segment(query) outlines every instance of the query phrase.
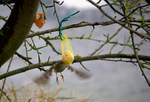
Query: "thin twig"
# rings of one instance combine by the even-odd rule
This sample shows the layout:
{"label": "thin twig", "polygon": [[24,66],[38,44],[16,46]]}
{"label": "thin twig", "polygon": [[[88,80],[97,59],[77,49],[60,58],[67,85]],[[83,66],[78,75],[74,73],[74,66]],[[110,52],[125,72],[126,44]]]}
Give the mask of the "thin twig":
{"label": "thin twig", "polygon": [[54,13],[56,16],[56,18],[59,25],[60,20],[59,19],[59,18],[56,8],[55,2],[57,1],[53,0]]}
{"label": "thin twig", "polygon": [[[36,50],[38,57],[38,62],[41,63],[40,54],[39,50],[37,49]],[[33,38],[31,38],[31,42],[32,41],[34,47],[37,48],[35,44]]]}
{"label": "thin twig", "polygon": [[131,31],[140,37],[143,38],[150,40],[150,35],[148,35],[138,32],[127,26],[125,26],[125,23],[117,20],[112,17],[105,12],[101,7],[91,0],[86,0],[88,1],[92,4],[97,8],[98,8],[101,13],[102,13],[111,20],[122,26],[128,30]]}
{"label": "thin twig", "polygon": [[[142,68],[142,66],[138,55],[136,49],[134,41],[134,37],[133,32],[130,32],[131,36],[132,43],[133,49],[133,51],[135,55],[137,62],[141,72],[145,79],[149,87],[150,87],[150,83]],[[130,26],[130,25],[129,24],[129,26]]]}
{"label": "thin twig", "polygon": [[49,42],[47,38],[43,36],[38,36],[45,41],[52,49],[53,51],[59,55],[61,55],[61,53],[57,51],[51,42],[50,41]]}
{"label": "thin twig", "polygon": [[[13,57],[12,56],[9,62],[6,73],[8,73],[12,62],[12,63]],[[2,84],[1,93],[4,89],[5,88],[5,84],[6,84],[6,78],[4,78],[4,80],[3,80],[3,84]],[[2,96],[0,96],[0,99]],[[3,95],[1,94],[1,95]]]}
{"label": "thin twig", "polygon": [[112,10],[122,16],[125,16],[123,14],[114,8],[112,4],[107,1],[109,0],[104,0],[109,6]]}
{"label": "thin twig", "polygon": [[123,27],[120,27],[112,36],[107,39],[106,40],[103,44],[93,51],[90,55],[93,56],[94,55],[100,50],[108,43],[109,43],[109,41],[113,39],[121,30]]}
{"label": "thin twig", "polygon": [[85,67],[83,63],[81,61],[80,64],[86,71],[89,71],[89,69]]}
{"label": "thin twig", "polygon": [[1,94],[2,94],[7,98],[8,102],[11,102],[11,98],[9,98],[9,97],[6,92],[5,92],[1,89],[0,88]]}
{"label": "thin twig", "polygon": [[[29,58],[28,55],[27,43],[26,45],[27,41],[25,39],[24,44],[26,56],[26,58]],[[30,64],[30,63],[29,62],[29,64]]]}
{"label": "thin twig", "polygon": [[17,52],[15,54],[22,59],[30,64],[34,64],[30,61],[28,60],[32,58],[26,57],[22,55]]}
{"label": "thin twig", "polygon": [[131,11],[126,17],[130,17],[132,14],[140,8],[142,8],[150,5],[147,4],[145,5],[143,5],[136,8]]}

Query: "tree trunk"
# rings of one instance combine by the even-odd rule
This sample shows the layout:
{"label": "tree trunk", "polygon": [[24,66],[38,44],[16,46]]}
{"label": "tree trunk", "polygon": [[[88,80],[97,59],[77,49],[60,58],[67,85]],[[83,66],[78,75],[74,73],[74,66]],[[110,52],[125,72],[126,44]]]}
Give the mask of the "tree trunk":
{"label": "tree trunk", "polygon": [[12,10],[8,20],[6,23],[0,31],[0,66],[4,64],[16,51],[25,39],[27,34],[28,34],[32,26],[33,22],[38,6],[39,0],[16,0],[13,10]]}

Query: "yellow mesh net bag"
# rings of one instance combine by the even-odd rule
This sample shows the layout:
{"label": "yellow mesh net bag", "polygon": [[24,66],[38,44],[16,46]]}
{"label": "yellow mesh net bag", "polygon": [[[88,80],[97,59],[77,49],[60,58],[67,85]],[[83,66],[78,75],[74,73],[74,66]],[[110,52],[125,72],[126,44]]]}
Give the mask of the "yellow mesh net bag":
{"label": "yellow mesh net bag", "polygon": [[62,59],[63,63],[68,65],[69,67],[70,65],[70,63],[71,65],[74,60],[74,56],[72,48],[67,35],[65,33],[62,37],[63,39],[61,41],[61,47]]}

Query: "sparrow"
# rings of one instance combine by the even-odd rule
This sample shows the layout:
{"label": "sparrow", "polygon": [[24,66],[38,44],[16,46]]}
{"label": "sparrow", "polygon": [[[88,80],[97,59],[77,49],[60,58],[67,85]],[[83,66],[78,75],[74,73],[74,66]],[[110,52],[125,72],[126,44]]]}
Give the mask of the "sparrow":
{"label": "sparrow", "polygon": [[58,85],[59,83],[59,82],[57,74],[60,73],[61,77],[61,78],[64,82],[64,77],[62,73],[66,68],[72,72],[74,72],[79,78],[84,79],[90,78],[90,76],[91,76],[89,72],[82,70],[77,69],[71,66],[68,66],[68,64],[64,64],[62,61],[61,63],[57,63],[52,66],[52,67],[47,70],[40,76],[35,79],[34,82],[38,84],[46,84],[49,80],[50,76],[52,76],[52,73],[56,73],[56,81]]}

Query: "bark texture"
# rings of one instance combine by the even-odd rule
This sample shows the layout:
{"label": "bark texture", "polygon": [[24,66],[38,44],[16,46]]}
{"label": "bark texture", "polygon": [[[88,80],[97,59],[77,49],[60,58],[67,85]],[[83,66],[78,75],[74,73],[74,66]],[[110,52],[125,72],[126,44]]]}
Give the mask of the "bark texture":
{"label": "bark texture", "polygon": [[38,6],[39,0],[16,0],[13,10],[12,10],[10,15],[9,18],[6,23],[0,31],[0,66],[4,64],[16,51],[25,39],[30,30],[32,26],[33,22]]}

